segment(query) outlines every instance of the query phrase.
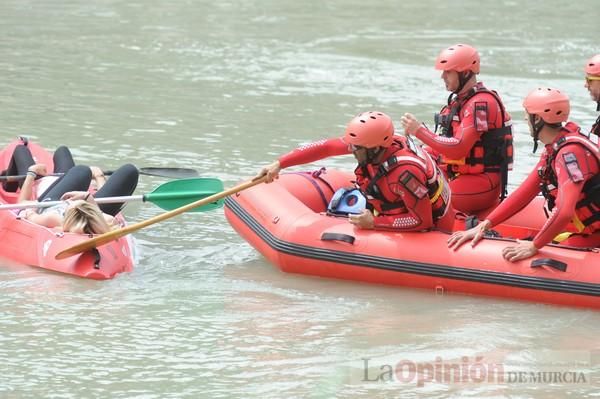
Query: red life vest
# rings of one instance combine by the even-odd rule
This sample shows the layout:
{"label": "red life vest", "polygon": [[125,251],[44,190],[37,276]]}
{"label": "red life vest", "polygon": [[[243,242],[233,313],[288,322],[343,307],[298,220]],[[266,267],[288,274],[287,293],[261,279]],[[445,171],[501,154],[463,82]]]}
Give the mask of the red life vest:
{"label": "red life vest", "polygon": [[[496,92],[487,89],[482,84],[478,84],[462,99],[454,98],[452,93],[448,99],[448,105],[443,108],[440,113],[435,115],[435,131],[440,125],[442,129],[441,135],[448,137],[453,137],[455,129],[459,128],[461,122],[460,117],[461,108],[474,96],[481,93],[486,93],[492,95],[498,103],[501,113],[502,127],[490,129],[482,133],[479,140],[475,142],[469,153],[465,158],[458,160],[449,159],[442,156],[439,163],[447,169],[449,177],[460,174],[478,174],[488,172],[497,172],[501,173],[503,188],[501,192],[505,193],[508,177],[508,171],[512,170],[513,156],[513,145],[512,122],[507,116],[503,103]],[[487,110],[487,103],[475,103],[475,117],[481,116],[488,119],[487,124],[495,124],[496,121],[489,120],[489,114]]]}
{"label": "red life vest", "polygon": [[[542,181],[540,187],[542,193],[547,200],[548,208],[551,211],[555,206],[558,189],[558,183],[554,168],[554,161],[560,149],[567,144],[576,144],[584,146],[588,151],[594,155],[600,166],[600,148],[585,135],[581,133],[579,126],[572,122],[568,122],[562,130],[565,134],[551,146],[551,150],[545,154],[545,163],[538,169],[538,173]],[[586,182],[576,205],[575,214],[572,223],[576,230],[580,233],[589,234],[595,231],[600,231],[600,174],[597,174]],[[578,159],[574,159],[570,162],[576,163]],[[567,169],[570,161],[567,158]]]}
{"label": "red life vest", "polygon": [[[398,195],[392,191],[389,184],[394,182],[388,182],[385,178],[394,170],[402,165],[411,164],[416,166],[424,172],[427,178],[426,187],[428,196],[432,204],[433,220],[439,219],[446,213],[450,199],[450,191],[449,186],[443,174],[428,154],[405,137],[398,137],[387,150],[391,155],[382,162],[376,170],[372,165],[358,166],[355,171],[358,185],[363,193],[367,196],[369,205],[380,214],[391,215],[403,213],[407,211],[403,201],[398,201]],[[410,191],[412,181],[402,182]]]}
{"label": "red life vest", "polygon": [[[598,116],[590,131],[590,134],[594,134],[596,136],[596,140],[599,140],[600,138],[600,116]],[[600,144],[600,141],[597,142]]]}

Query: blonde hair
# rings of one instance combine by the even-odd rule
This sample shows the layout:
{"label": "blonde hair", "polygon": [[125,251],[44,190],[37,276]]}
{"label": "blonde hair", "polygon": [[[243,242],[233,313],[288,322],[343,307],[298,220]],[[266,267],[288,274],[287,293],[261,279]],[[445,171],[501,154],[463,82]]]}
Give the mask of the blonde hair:
{"label": "blonde hair", "polygon": [[73,202],[71,206],[67,208],[64,215],[63,222],[63,231],[68,232],[88,234],[102,234],[112,230],[106,221],[103,214],[97,206],[86,201],[79,200]]}

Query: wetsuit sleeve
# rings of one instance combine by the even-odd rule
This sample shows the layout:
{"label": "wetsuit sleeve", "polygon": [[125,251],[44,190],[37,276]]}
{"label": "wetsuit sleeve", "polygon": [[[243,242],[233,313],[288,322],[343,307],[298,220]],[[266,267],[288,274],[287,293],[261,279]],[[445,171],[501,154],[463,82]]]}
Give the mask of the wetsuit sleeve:
{"label": "wetsuit sleeve", "polygon": [[[490,94],[482,93],[472,97],[460,110],[460,127],[454,130],[453,137],[440,136],[431,131],[424,126],[420,127],[415,134],[424,144],[429,146],[436,151],[451,159],[460,159],[466,157],[474,145],[480,138],[481,134],[490,129],[495,128],[497,123],[489,123],[499,118],[500,110],[498,103]],[[475,105],[484,103],[486,105],[487,113],[485,120],[476,122],[476,116]]]}
{"label": "wetsuit sleeve", "polygon": [[413,165],[401,166],[393,170],[386,180],[389,185],[389,190],[396,195],[396,201],[404,203],[406,211],[402,213],[390,215],[380,215],[375,217],[375,229],[386,229],[400,231],[421,231],[433,227],[433,220],[431,204],[427,194],[426,177],[423,171]]}
{"label": "wetsuit sleeve", "polygon": [[304,145],[286,154],[282,155],[279,159],[280,167],[283,168],[314,162],[325,158],[333,156],[350,154],[351,150],[347,144],[343,142],[341,138],[331,138]]}
{"label": "wetsuit sleeve", "polygon": [[551,242],[556,235],[562,233],[572,219],[575,213],[576,204],[581,194],[584,185],[587,180],[593,176],[593,166],[588,163],[589,160],[594,158],[586,156],[586,151],[581,145],[566,145],[560,149],[555,159],[554,169],[557,177],[558,186],[556,204],[548,220],[534,239],[534,245],[538,249]]}
{"label": "wetsuit sleeve", "polygon": [[536,196],[540,191],[541,180],[537,172],[542,162],[541,159],[522,184],[514,191],[502,202],[498,206],[486,219],[492,223],[492,226],[498,225],[517,213],[527,206]]}

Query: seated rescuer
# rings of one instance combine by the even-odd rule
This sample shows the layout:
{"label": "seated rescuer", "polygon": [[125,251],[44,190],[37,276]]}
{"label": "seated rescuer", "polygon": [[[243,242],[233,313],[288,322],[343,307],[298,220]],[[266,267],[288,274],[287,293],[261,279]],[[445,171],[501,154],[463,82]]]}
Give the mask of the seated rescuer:
{"label": "seated rescuer", "polygon": [[[596,111],[600,111],[600,54],[597,54],[588,60],[585,66],[586,79],[585,86],[588,90],[592,99],[597,103]],[[596,136],[594,139],[598,142],[600,134],[600,115],[599,115],[592,127],[590,133]]]}
{"label": "seated rescuer", "polygon": [[450,194],[449,187],[443,175],[429,155],[407,138],[394,135],[394,128],[391,118],[384,113],[373,111],[361,113],[350,121],[342,138],[331,138],[303,146],[282,156],[276,161],[261,170],[258,176],[267,176],[267,183],[277,178],[281,169],[292,166],[313,162],[327,157],[352,153],[358,162],[355,172],[357,185],[367,197],[368,208],[358,215],[349,215],[349,222],[362,229],[388,229],[404,231],[417,231],[430,229],[434,226],[450,230],[454,220],[454,212],[450,205]]}
{"label": "seated rescuer", "polygon": [[474,246],[484,235],[485,231],[504,221],[521,210],[541,191],[551,212],[547,221],[533,241],[518,241],[517,245],[503,248],[503,257],[510,261],[524,259],[535,255],[539,249],[553,240],[562,240],[563,244],[580,247],[600,247],[600,149],[585,135],[581,134],[578,126],[572,122],[561,125],[568,120],[570,105],[568,97],[556,89],[548,88],[538,88],[530,93],[523,102],[528,118],[529,129],[534,140],[534,153],[537,147],[538,138],[546,146],[535,168],[521,185],[482,222],[477,226],[467,231],[454,233],[448,241],[449,247],[457,248],[465,242],[471,239]]}
{"label": "seated rescuer", "polygon": [[[480,57],[476,49],[464,44],[457,44],[444,50],[438,55],[435,65],[436,69],[443,71],[441,76],[449,93],[447,104],[435,117],[435,128],[433,133],[411,114],[407,113],[400,120],[407,135],[414,135],[429,147],[438,164],[450,180],[453,207],[457,210],[469,214],[493,208],[505,196],[508,177],[508,172],[512,167],[513,155],[511,118],[498,94],[477,81],[476,75],[480,72]],[[438,127],[441,127],[441,134],[437,134]]]}

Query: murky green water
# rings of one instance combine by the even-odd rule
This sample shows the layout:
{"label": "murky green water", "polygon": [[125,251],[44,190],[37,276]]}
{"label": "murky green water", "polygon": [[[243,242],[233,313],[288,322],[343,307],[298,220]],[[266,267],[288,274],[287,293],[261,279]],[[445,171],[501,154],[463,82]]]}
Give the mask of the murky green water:
{"label": "murky green water", "polygon": [[[27,135],[49,148],[68,143],[78,161],[111,169],[126,161],[141,166],[176,166],[197,168],[203,176],[221,177],[228,186],[252,175],[259,167],[300,143],[340,134],[347,121],[360,110],[381,109],[397,119],[408,110],[429,123],[447,95],[432,62],[440,49],[460,41],[477,45],[482,55],[482,81],[500,92],[517,125],[517,161],[511,177],[513,187],[525,177],[534,163],[520,105],[525,93],[541,84],[561,87],[573,100],[572,118],[588,129],[597,115],[583,84],[583,62],[598,51],[597,2],[471,1],[286,1],[163,1],[3,0],[0,5],[0,116],[3,144],[17,135]],[[0,268],[0,397],[250,398],[329,397],[591,397],[598,394],[592,378],[600,373],[600,316],[597,312],[464,296],[436,297],[430,292],[367,285],[281,274],[245,243],[228,226],[221,211],[182,216],[136,234],[140,259],[134,272],[106,282],[85,281],[8,263]],[[404,362],[419,364],[499,364],[507,371],[538,372],[552,370],[582,372],[587,381],[561,383],[501,381],[433,382],[372,381],[385,366]],[[132,222],[159,214],[157,207],[132,205],[125,212]],[[164,180],[143,176],[138,192],[149,192]],[[328,161],[327,165],[351,168],[351,158]]]}

